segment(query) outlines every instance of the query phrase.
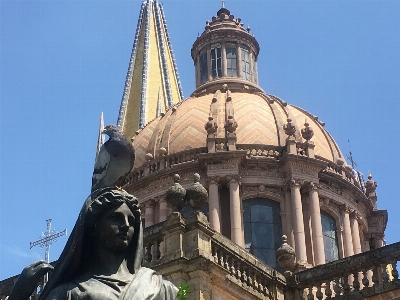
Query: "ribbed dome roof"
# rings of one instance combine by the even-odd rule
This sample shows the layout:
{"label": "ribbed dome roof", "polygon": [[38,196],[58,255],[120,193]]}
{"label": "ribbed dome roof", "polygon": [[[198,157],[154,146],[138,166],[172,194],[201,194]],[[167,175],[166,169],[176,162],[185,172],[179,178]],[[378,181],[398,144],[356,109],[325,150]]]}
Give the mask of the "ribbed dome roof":
{"label": "ribbed dome roof", "polygon": [[[334,162],[339,158],[344,158],[339,148],[333,139],[324,128],[324,124],[311,114],[295,106],[286,104],[285,102],[274,96],[262,93],[232,92],[231,94],[234,113],[234,117],[238,125],[236,132],[238,149],[242,145],[253,145],[284,146],[287,137],[282,126],[287,123],[289,117],[296,127],[296,140],[300,142],[305,141],[301,136],[300,131],[303,127],[306,120],[315,132],[312,140],[315,144],[315,155]],[[153,120],[140,131],[133,140],[133,144],[136,150],[137,158],[135,164],[136,169],[145,163],[146,159],[156,158],[162,154],[170,155],[191,149],[206,147],[207,133],[204,126],[210,115],[210,107],[214,94],[206,94],[201,96],[188,98],[168,110],[165,114]],[[226,92],[221,92],[217,111],[223,111],[226,96]],[[224,132],[225,112],[222,112],[224,116],[216,120],[219,128]]]}

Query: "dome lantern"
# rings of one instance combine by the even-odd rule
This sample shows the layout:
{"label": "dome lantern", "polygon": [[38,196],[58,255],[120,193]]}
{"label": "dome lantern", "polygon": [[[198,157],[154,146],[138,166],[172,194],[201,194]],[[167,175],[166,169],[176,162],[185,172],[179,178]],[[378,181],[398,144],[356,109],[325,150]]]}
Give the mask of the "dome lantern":
{"label": "dome lantern", "polygon": [[224,5],[211,20],[206,22],[205,31],[197,38],[192,47],[191,54],[194,61],[196,72],[196,88],[195,95],[201,91],[214,92],[221,87],[222,84],[229,84],[231,91],[240,90],[245,88],[244,86],[255,90],[262,91],[258,85],[257,62],[259,51],[259,45],[251,32],[249,27],[245,30],[240,18],[235,18]]}

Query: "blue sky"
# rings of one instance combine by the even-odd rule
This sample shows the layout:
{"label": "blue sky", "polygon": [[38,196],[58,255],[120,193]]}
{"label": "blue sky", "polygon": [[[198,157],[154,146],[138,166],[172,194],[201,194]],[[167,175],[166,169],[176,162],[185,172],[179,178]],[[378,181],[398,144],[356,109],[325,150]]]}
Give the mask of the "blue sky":
{"label": "blue sky", "polygon": [[[90,191],[100,112],[105,113],[105,124],[116,122],[141,2],[137,0],[121,1],[38,1],[0,0],[0,259],[0,280],[17,274],[28,264],[44,256],[44,250],[37,248],[29,249],[29,242],[37,240],[46,228],[46,219],[52,218],[55,229],[71,231],[81,206]],[[400,62],[400,43],[398,38],[400,30],[400,1],[306,1],[226,0],[226,7],[246,25],[250,26],[261,47],[258,64],[260,86],[267,92],[317,115],[345,153],[351,148],[359,170],[366,175],[370,170],[378,185],[378,207],[390,211],[386,235],[387,242],[392,243],[399,240],[398,200],[400,148],[399,128]],[[190,52],[192,43],[221,5],[220,0],[163,0],[164,8],[185,96],[188,97],[194,88],[194,72]],[[67,238],[61,237],[51,247],[50,256],[53,261],[59,256]]]}

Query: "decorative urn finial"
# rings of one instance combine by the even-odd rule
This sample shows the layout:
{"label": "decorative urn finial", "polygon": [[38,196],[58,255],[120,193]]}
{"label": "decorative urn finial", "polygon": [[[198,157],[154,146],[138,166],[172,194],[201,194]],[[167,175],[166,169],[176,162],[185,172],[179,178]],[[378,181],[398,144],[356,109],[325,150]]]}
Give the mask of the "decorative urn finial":
{"label": "decorative urn finial", "polygon": [[197,172],[194,175],[194,183],[191,187],[187,189],[186,194],[186,198],[191,207],[196,211],[200,211],[203,206],[207,201],[208,197],[208,193],[206,189],[201,185],[200,180],[200,176]]}
{"label": "decorative urn finial", "polygon": [[276,258],[277,262],[281,268],[285,271],[285,273],[289,274],[294,270],[296,263],[296,258],[294,249],[289,245],[287,243],[287,236],[283,234],[282,239],[282,244],[276,251]]}
{"label": "decorative urn finial", "polygon": [[174,185],[169,188],[166,193],[166,198],[167,202],[171,207],[173,211],[174,212],[178,212],[181,210],[185,203],[186,190],[180,185],[180,176],[177,174],[173,175]]}
{"label": "decorative urn finial", "polygon": [[366,183],[365,184],[366,191],[366,195],[369,196],[374,193],[375,193],[376,189],[378,185],[377,182],[372,179],[372,175],[369,171],[368,178],[368,179]]}
{"label": "decorative urn finial", "polygon": [[225,126],[224,126],[226,130],[230,133],[234,133],[236,130],[236,129],[238,126],[237,122],[235,120],[232,115],[229,115],[227,120],[226,121]]}
{"label": "decorative urn finial", "polygon": [[284,123],[283,128],[285,132],[289,137],[292,136],[294,137],[295,135],[296,129],[294,125],[292,123],[292,119],[288,118],[287,120],[287,124],[285,124]]}
{"label": "decorative urn finial", "polygon": [[301,130],[301,134],[304,139],[308,141],[313,137],[314,133],[313,129],[310,127],[308,122],[306,120],[304,126],[306,127],[302,129]]}
{"label": "decorative urn finial", "polygon": [[205,125],[205,130],[206,130],[208,134],[215,134],[217,132],[218,126],[215,121],[214,121],[212,116],[210,116],[208,117],[208,121]]}

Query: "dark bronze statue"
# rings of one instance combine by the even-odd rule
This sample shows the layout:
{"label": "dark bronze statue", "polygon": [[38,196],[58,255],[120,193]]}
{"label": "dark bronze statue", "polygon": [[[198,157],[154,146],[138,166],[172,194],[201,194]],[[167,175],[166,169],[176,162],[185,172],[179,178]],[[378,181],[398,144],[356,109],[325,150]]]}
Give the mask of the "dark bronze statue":
{"label": "dark bronze statue", "polygon": [[75,300],[113,299],[118,300],[140,300],[144,299],[165,300],[176,299],[177,289],[172,283],[164,280],[151,269],[141,267],[143,247],[142,225],[137,199],[124,191],[111,188],[106,188],[94,191],[85,202],[74,228],[62,253],[54,268],[42,260],[25,268],[18,279],[10,295],[8,300],[27,300],[35,288],[39,278],[48,272],[53,271],[38,300],[62,299]]}

